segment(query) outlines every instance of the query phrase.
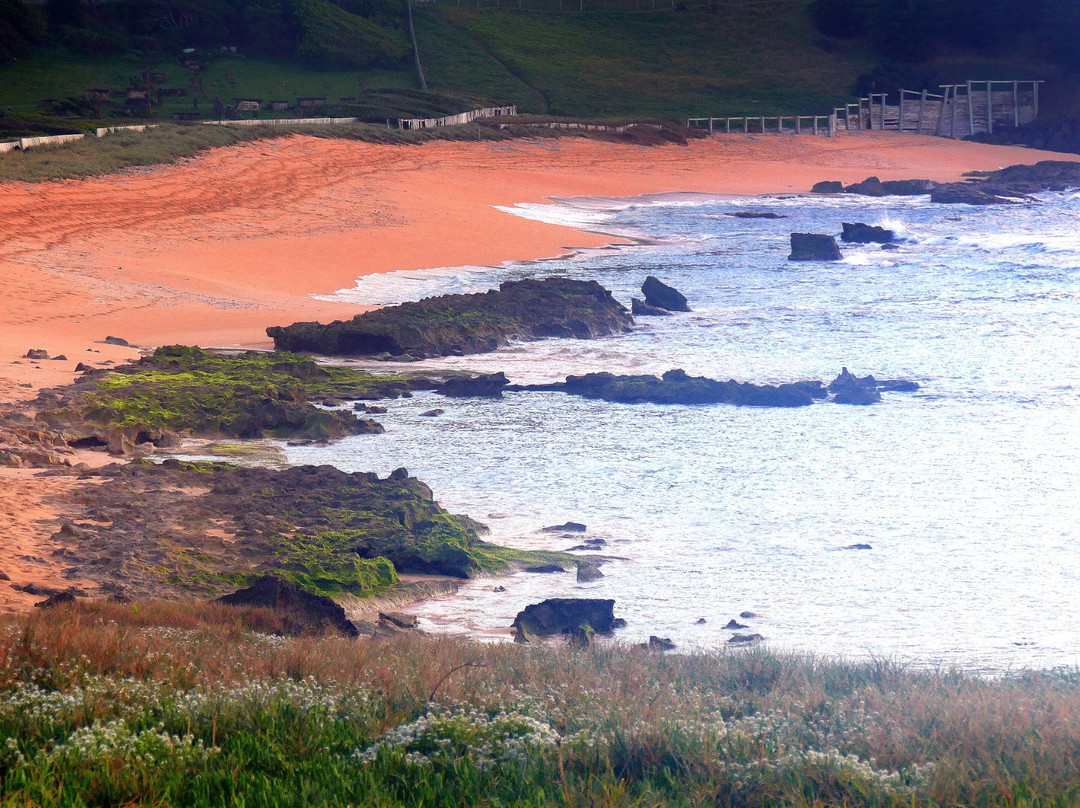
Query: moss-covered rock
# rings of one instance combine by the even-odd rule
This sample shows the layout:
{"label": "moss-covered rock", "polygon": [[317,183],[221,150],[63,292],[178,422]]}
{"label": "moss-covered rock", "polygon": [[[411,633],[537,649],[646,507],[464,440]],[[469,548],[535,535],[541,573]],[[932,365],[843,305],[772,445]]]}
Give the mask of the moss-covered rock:
{"label": "moss-covered rock", "polygon": [[558,554],[537,554],[497,547],[480,541],[471,521],[449,514],[434,501],[430,488],[400,468],[385,479],[373,473],[346,473],[329,466],[276,469],[169,460],[160,465],[142,461],[100,469],[101,484],[80,489],[72,504],[86,517],[78,530],[55,535],[65,561],[79,578],[139,596],[172,597],[219,594],[249,584],[260,575],[276,575],[318,595],[370,597],[396,585],[398,572],[425,572],[464,578],[508,569],[517,564],[566,557]]}
{"label": "moss-covered rock", "polygon": [[256,438],[266,436],[330,440],[350,435],[384,431],[374,420],[357,418],[353,413],[319,408],[317,404],[348,399],[377,399],[409,395],[413,385],[407,380],[377,376],[348,368],[322,367],[308,358],[294,355],[250,352],[236,355],[222,355],[187,346],[167,346],[129,366],[90,372],[72,387],[44,392],[36,404],[38,421],[62,432],[71,444],[107,446],[119,453],[132,446],[148,442],[159,446],[175,444],[177,432],[209,437]]}
{"label": "moss-covered rock", "polygon": [[273,327],[266,329],[277,349],[343,356],[388,354],[427,357],[490,352],[512,340],[534,340],[552,337],[595,338],[628,331],[634,324],[629,312],[601,284],[555,277],[508,282],[486,293],[446,295],[363,313],[348,321],[336,321],[327,325],[302,321],[286,327]]}

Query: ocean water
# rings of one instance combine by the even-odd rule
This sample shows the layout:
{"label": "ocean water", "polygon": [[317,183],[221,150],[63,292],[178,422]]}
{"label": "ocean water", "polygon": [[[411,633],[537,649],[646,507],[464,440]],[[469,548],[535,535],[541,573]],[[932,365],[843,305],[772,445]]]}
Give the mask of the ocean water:
{"label": "ocean water", "polygon": [[[865,408],[823,403],[796,409],[612,404],[551,393],[512,393],[497,401],[444,399],[431,393],[389,403],[384,435],[352,437],[327,447],[288,447],[289,460],[385,474],[402,465],[429,484],[444,507],[486,522],[498,544],[563,550],[579,542],[538,530],[573,519],[607,542],[603,580],[579,585],[573,574],[523,574],[469,582],[456,597],[413,606],[426,630],[499,638],[523,606],[555,596],[614,598],[625,642],[665,635],[683,647],[723,647],[734,632],[722,626],[746,610],[757,616],[741,621],[775,648],[857,658],[873,656],[992,672],[1080,664],[1080,194],[1056,194],[1030,204],[984,208],[932,205],[924,198],[731,198],[668,196],[631,200],[575,200],[514,208],[506,212],[631,238],[634,244],[551,261],[370,276],[337,296],[359,302],[389,304],[441,293],[486,290],[509,278],[555,275],[598,280],[626,304],[651,273],[685,293],[694,312],[665,318],[639,318],[635,333],[596,341],[555,340],[513,345],[490,355],[427,361],[420,367],[505,371],[513,382],[550,381],[581,372],[661,373],[676,366],[696,375],[761,383],[833,378],[844,365],[859,375],[915,379],[923,388],[915,394],[885,393],[883,403]],[[880,224],[898,232],[900,250],[845,244],[842,263],[788,263],[790,232],[838,233],[844,220]],[[740,219],[726,215],[741,210],[772,211],[785,219]],[[436,419],[419,415],[436,406],[446,411]],[[842,549],[861,542],[871,550]]]}

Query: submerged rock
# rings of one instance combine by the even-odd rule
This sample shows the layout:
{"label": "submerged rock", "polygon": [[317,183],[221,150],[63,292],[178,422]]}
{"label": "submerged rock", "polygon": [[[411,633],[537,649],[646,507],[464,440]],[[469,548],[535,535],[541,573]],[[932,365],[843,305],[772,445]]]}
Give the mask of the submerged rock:
{"label": "submerged rock", "polygon": [[744,219],[775,219],[788,218],[783,216],[770,211],[738,211],[726,213],[723,215],[730,217]]}
{"label": "submerged rock", "polygon": [[1000,204],[1013,204],[1017,200],[999,195],[987,189],[974,184],[964,183],[951,183],[940,185],[931,192],[930,201],[939,204],[995,205]]}
{"label": "submerged rock", "polygon": [[881,397],[875,380],[872,374],[861,378],[851,374],[845,366],[841,372],[826,389],[834,395],[833,402],[841,404],[866,405],[881,402]]}
{"label": "submerged rock", "polygon": [[501,398],[505,387],[510,383],[503,372],[488,374],[482,374],[474,376],[454,376],[435,389],[437,393],[450,397],[468,397]]}
{"label": "submerged rock", "polygon": [[586,563],[580,563],[577,567],[577,582],[588,582],[601,579],[605,576],[598,567],[592,564]]}
{"label": "submerged rock", "polygon": [[834,237],[826,234],[792,233],[790,237],[791,245],[791,251],[788,257],[789,261],[837,261],[842,259],[842,255]]}
{"label": "submerged rock", "polygon": [[587,525],[571,521],[568,522],[558,525],[543,527],[540,532],[551,533],[561,533],[566,532],[579,533],[583,533],[587,531]]}
{"label": "submerged rock", "polygon": [[760,642],[766,638],[762,635],[756,633],[747,635],[737,634],[728,639],[727,643],[734,644],[750,644]]}
{"label": "submerged rock", "polygon": [[641,285],[641,290],[645,297],[645,301],[648,305],[675,312],[690,312],[686,297],[672,287],[664,283],[654,276],[649,275]]}

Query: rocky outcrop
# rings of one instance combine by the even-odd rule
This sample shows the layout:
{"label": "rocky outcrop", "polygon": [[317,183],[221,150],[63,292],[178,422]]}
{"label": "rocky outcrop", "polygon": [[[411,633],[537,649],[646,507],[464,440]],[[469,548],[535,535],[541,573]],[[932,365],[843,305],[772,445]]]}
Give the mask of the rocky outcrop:
{"label": "rocky outcrop", "polygon": [[791,251],[788,257],[789,261],[837,261],[842,259],[842,254],[833,236],[824,234],[792,233],[790,237],[791,245]]}
{"label": "rocky outcrop", "polygon": [[777,406],[782,407],[805,406],[811,404],[815,396],[824,397],[821,382],[800,383],[781,385],[756,385],[733,381],[721,382],[704,377],[689,376],[681,368],[666,372],[662,377],[650,376],[619,376],[604,372],[568,377],[564,383],[551,385],[519,386],[515,389],[539,389],[560,391],[587,398],[624,403],[690,404],[732,404],[746,406]]}
{"label": "rocky outcrop", "polygon": [[833,394],[834,403],[858,405],[866,405],[880,402],[881,398],[876,382],[872,375],[860,378],[850,373],[845,366],[840,373],[826,389]]}
{"label": "rocky outcrop", "polygon": [[842,193],[844,189],[843,183],[839,181],[820,181],[812,186],[811,192],[820,194],[831,193]]}
{"label": "rocky outcrop", "polygon": [[631,312],[633,316],[672,316],[672,312],[657,306],[653,306],[638,298],[634,297],[631,300]]}
{"label": "rocky outcrop", "polygon": [[788,218],[783,216],[770,211],[738,211],[725,213],[724,215],[730,217],[744,219],[775,219]]}
{"label": "rocky outcrop", "polygon": [[517,615],[512,625],[516,633],[515,639],[526,642],[529,637],[540,637],[561,634],[571,634],[586,626],[596,633],[608,633],[612,630],[615,619],[613,613],[614,599],[605,599],[554,598],[528,606]]}
{"label": "rocky outcrop", "polygon": [[937,187],[938,183],[925,179],[914,179],[910,180],[899,180],[885,181],[880,184],[886,195],[895,196],[911,196],[922,195],[930,193]]}
{"label": "rocky outcrop", "polygon": [[539,280],[506,281],[497,289],[485,293],[449,295],[388,307],[358,315],[351,320],[323,324],[307,322],[266,329],[278,350],[312,352],[325,355],[355,356],[384,354],[429,357],[490,352],[512,340],[535,340],[553,337],[588,339],[629,331],[634,323],[629,313],[599,283],[555,277]]}
{"label": "rocky outcrop", "polygon": [[1007,204],[1013,204],[1017,200],[999,195],[993,191],[975,184],[967,183],[949,183],[940,185],[930,193],[930,202],[944,204],[988,205]]}
{"label": "rocky outcrop", "polygon": [[460,376],[452,377],[436,388],[436,392],[445,396],[454,397],[502,398],[503,389],[510,383],[503,372],[488,374],[482,374],[474,376]]}
{"label": "rocky outcrop", "polygon": [[1033,165],[1014,165],[988,173],[983,181],[997,193],[1006,192],[1025,195],[1043,192],[1061,192],[1080,188],[1080,162],[1066,161],[1041,161]]}
{"label": "rocky outcrop", "polygon": [[547,526],[540,529],[542,533],[583,533],[587,531],[587,527],[585,524],[572,521],[558,525]]}
{"label": "rocky outcrop", "polygon": [[650,650],[667,651],[673,650],[676,648],[676,644],[669,638],[650,635],[647,646]]}
{"label": "rocky outcrop", "polygon": [[645,297],[645,303],[651,306],[674,312],[690,312],[687,298],[675,289],[651,275],[645,279],[640,289]]}
{"label": "rocky outcrop", "polygon": [[893,231],[888,229],[863,223],[851,223],[843,222],[842,227],[842,241],[852,243],[878,243],[882,244],[891,243],[894,239],[895,235]]}
{"label": "rocky outcrop", "polygon": [[600,569],[595,565],[584,562],[578,564],[576,577],[578,582],[589,582],[603,578],[604,576]]}
{"label": "rocky outcrop", "polygon": [[313,594],[291,582],[275,576],[261,576],[250,586],[219,598],[215,602],[228,605],[270,608],[281,617],[284,633],[288,635],[321,634],[336,632],[354,637],[359,635],[356,627],[347,619],[344,609],[329,597]]}
{"label": "rocky outcrop", "polygon": [[878,177],[872,176],[861,182],[852,184],[844,187],[844,193],[876,197],[886,196],[886,192],[883,184]]}

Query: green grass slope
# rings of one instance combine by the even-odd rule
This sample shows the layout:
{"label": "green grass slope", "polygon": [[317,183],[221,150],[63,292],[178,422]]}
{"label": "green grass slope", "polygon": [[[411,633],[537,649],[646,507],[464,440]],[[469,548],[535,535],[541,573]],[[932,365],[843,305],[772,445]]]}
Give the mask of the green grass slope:
{"label": "green grass slope", "polygon": [[713,13],[707,6],[683,11],[552,13],[511,10],[423,6],[418,9],[418,39],[427,77],[432,88],[449,91],[469,91],[518,104],[523,111],[587,117],[653,116],[674,119],[697,115],[825,113],[849,97],[856,77],[872,68],[873,56],[868,50],[851,46],[842,48],[817,34],[803,0],[774,0],[770,2],[720,4]]}

